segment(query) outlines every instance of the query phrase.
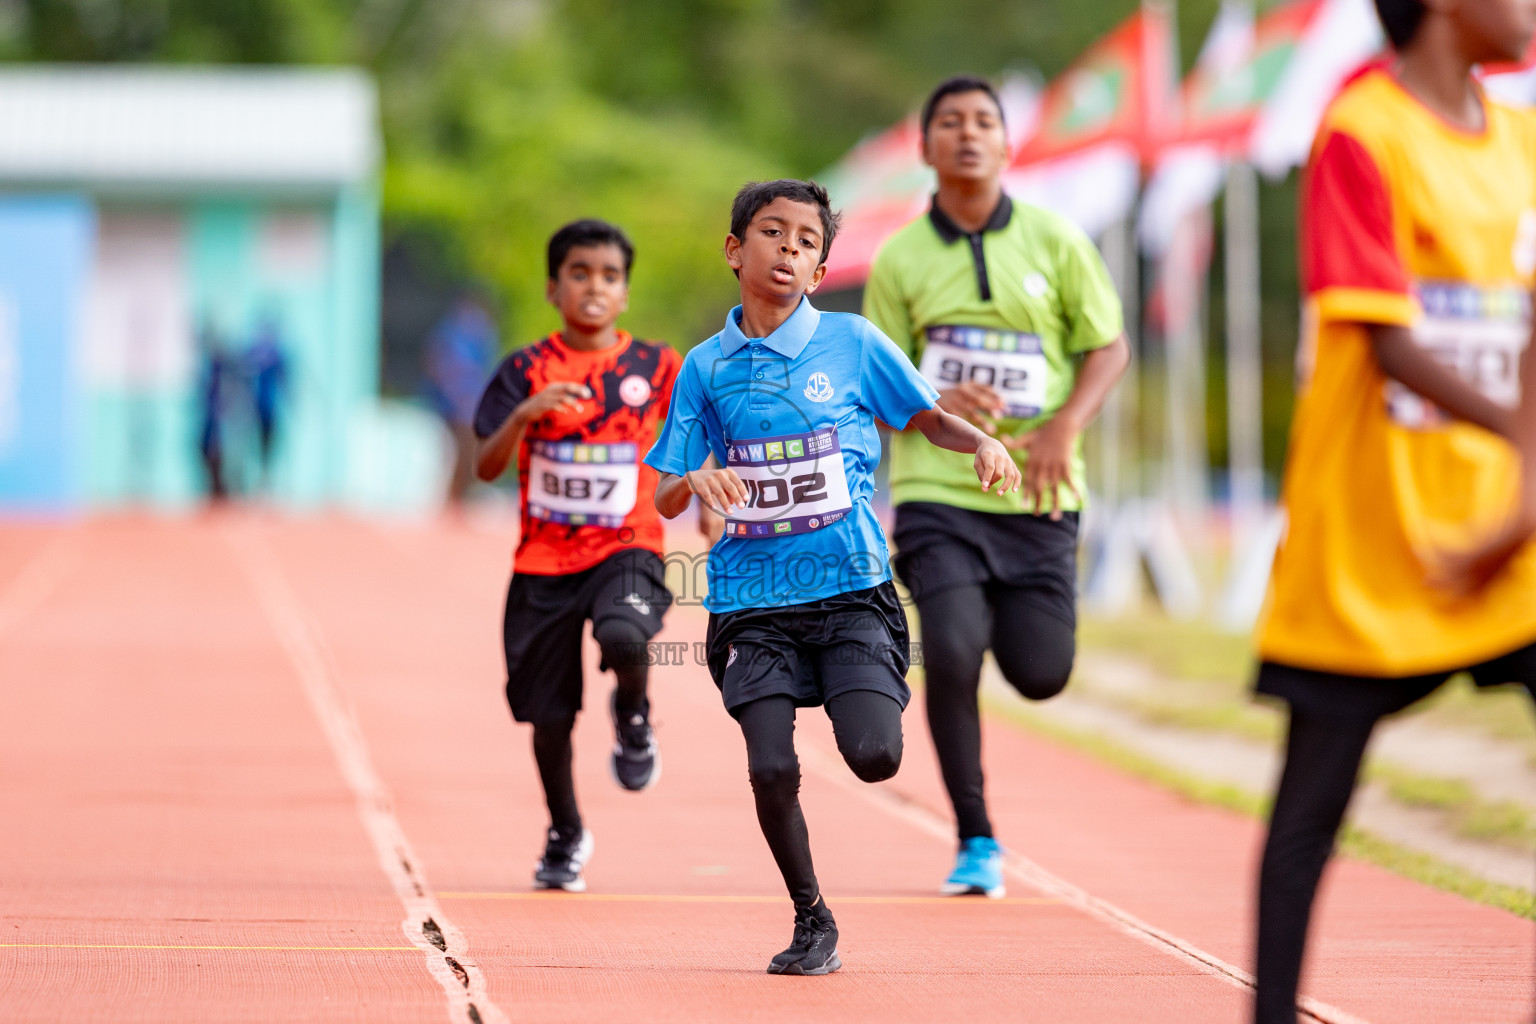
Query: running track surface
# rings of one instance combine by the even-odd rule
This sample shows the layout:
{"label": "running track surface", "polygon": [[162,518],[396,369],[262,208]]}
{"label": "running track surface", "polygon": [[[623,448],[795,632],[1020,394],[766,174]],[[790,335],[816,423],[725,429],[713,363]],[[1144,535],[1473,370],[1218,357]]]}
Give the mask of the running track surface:
{"label": "running track surface", "polygon": [[[1256,822],[1188,802],[1056,744],[989,721],[986,756],[998,835],[1015,853],[1007,901],[934,898],[954,852],[919,700],[908,710],[906,762],[893,782],[864,787],[840,763],[820,711],[802,714],[803,797],[824,890],[841,923],[844,970],[827,978],[769,978],[763,966],[788,941],[792,914],[753,815],[741,741],[704,670],[689,657],[652,675],[664,777],[648,794],[621,793],[608,777],[607,683],[592,674],[577,743],[579,793],[597,844],[586,897],[529,893],[545,820],[525,734],[502,704],[499,632],[510,536],[451,523],[412,528],[228,514],[178,521],[131,519],[0,527],[0,802],[0,1020],[19,1021],[812,1021],[1243,1022],[1253,868],[1261,834]],[[1529,1021],[1534,940],[1529,922],[1345,861],[1328,876],[1306,989],[1324,1019],[1405,1022]],[[701,641],[705,615],[678,608],[660,640]]]}

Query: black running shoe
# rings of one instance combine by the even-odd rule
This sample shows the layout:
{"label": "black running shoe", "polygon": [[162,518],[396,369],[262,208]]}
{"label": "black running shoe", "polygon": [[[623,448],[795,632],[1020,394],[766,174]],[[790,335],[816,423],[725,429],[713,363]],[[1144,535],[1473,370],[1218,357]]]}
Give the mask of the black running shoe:
{"label": "black running shoe", "polygon": [[536,887],[546,889],[558,889],[570,892],[585,892],[586,884],[582,871],[592,852],[594,839],[588,829],[562,829],[550,827],[545,851],[536,868],[534,879]]}
{"label": "black running shoe", "polygon": [[645,790],[656,784],[661,776],[661,761],[653,731],[648,720],[648,703],[644,710],[621,715],[617,707],[617,690],[610,698],[610,709],[616,737],[611,760],[611,770],[614,778],[623,789],[637,792]]}
{"label": "black running shoe", "polygon": [[837,952],[838,932],[834,919],[824,901],[820,897],[812,907],[797,907],[793,937],[790,947],[773,958],[766,971],[771,974],[802,975],[824,975],[836,971],[842,966]]}

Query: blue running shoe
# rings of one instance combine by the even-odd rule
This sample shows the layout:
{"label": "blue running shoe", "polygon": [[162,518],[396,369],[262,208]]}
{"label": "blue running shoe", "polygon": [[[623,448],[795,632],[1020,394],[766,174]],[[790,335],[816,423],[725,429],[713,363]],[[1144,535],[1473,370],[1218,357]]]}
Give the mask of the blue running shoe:
{"label": "blue running shoe", "polygon": [[942,895],[984,895],[990,898],[1002,898],[1006,892],[1002,871],[1002,848],[992,837],[971,837],[962,842],[954,869],[939,889]]}

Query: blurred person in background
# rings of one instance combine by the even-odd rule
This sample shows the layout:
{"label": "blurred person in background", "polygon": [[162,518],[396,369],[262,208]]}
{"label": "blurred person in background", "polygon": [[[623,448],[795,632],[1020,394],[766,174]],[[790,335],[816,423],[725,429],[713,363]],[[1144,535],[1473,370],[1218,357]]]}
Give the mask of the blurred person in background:
{"label": "blurred person in background", "polygon": [[1531,350],[1531,289],[1536,277],[1536,119],[1489,100],[1472,73],[1476,64],[1520,60],[1536,28],[1534,0],[1375,0],[1394,53],[1348,82],[1325,112],[1303,180],[1300,211],[1302,275],[1311,327],[1302,344],[1312,370],[1296,407],[1282,496],[1289,527],[1274,563],[1268,607],[1259,631],[1257,689],[1290,705],[1285,762],[1273,805],[1259,877],[1255,1019],[1260,1024],[1296,1024],[1298,987],[1313,902],[1377,721],[1419,701],[1465,670],[1478,686],[1536,682],[1536,394],[1536,363]]}
{"label": "blurred person in background", "polygon": [[288,367],[277,312],[269,309],[261,317],[251,341],[241,358],[244,379],[251,399],[257,433],[260,477],[264,486],[270,491],[272,484],[273,451],[288,382]]}
{"label": "blurred person in background", "polygon": [[223,336],[210,320],[205,320],[199,333],[199,345],[202,365],[198,390],[199,426],[199,451],[207,478],[208,496],[215,504],[224,501],[229,495],[226,473],[226,460],[230,434],[231,405],[239,388],[239,370]]}
{"label": "blurred person in background", "polygon": [[486,303],[477,292],[469,291],[462,294],[431,331],[425,350],[425,383],[428,401],[452,432],[455,448],[455,460],[448,493],[449,501],[456,504],[463,501],[474,478],[476,439],[473,426],[477,406],[487,374],[497,350],[497,332]]}

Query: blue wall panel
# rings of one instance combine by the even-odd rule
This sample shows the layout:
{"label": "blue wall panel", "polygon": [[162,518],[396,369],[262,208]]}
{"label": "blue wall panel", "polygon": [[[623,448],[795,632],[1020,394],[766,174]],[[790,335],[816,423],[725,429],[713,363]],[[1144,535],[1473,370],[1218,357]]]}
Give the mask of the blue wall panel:
{"label": "blue wall panel", "polygon": [[80,436],[81,416],[76,346],[92,261],[95,215],[88,199],[70,196],[0,197],[0,507],[12,510],[54,512],[76,509],[82,501]]}

